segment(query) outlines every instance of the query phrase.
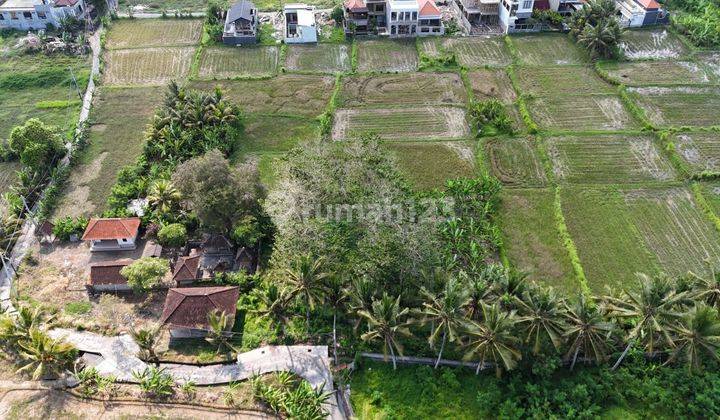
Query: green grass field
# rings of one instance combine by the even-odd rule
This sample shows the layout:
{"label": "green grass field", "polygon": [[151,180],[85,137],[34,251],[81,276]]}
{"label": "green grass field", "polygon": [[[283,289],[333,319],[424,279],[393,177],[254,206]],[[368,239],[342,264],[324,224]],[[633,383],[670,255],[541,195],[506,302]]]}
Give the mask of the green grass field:
{"label": "green grass field", "polygon": [[203,22],[201,19],[121,19],[112,23],[106,43],[108,49],[139,48],[196,45],[200,40]]}
{"label": "green grass field", "polygon": [[382,106],[389,107],[420,105],[463,105],[466,101],[466,92],[462,81],[459,75],[455,73],[413,73],[409,74],[358,76],[344,78],[340,98],[340,104],[344,107],[352,107],[367,106],[378,107]]}
{"label": "green grass field", "polygon": [[592,68],[585,67],[544,66],[539,68],[535,67],[522,67],[516,71],[521,91],[525,94],[547,97],[563,97],[569,100],[576,95],[609,94],[615,93],[616,89],[598,77]]}
{"label": "green grass field", "polygon": [[288,47],[286,58],[285,66],[288,70],[305,72],[322,73],[329,73],[346,72],[351,70],[351,62],[350,58],[351,50],[351,46],[347,44],[335,44],[321,43],[316,45],[293,45]]}
{"label": "green grass field", "polygon": [[390,73],[415,71],[418,66],[418,59],[417,50],[414,41],[394,40],[374,40],[368,41],[358,42],[358,72],[381,72]]}
{"label": "green grass field", "polygon": [[408,180],[414,189],[422,191],[443,187],[447,180],[463,177],[473,177],[475,173],[475,156],[472,143],[468,142],[449,142],[445,143],[388,143],[387,146],[394,154],[400,170]]}
{"label": "green grass field", "polygon": [[706,133],[679,133],[672,138],[676,151],[688,165],[695,174],[704,171],[711,171],[715,172],[720,171],[720,134],[716,132],[710,132]]}
{"label": "green grass field", "polygon": [[533,66],[562,65],[583,64],[586,60],[586,54],[570,40],[569,36],[562,34],[537,34],[535,35],[528,35],[512,36],[511,40],[518,55],[519,64]]}
{"label": "green grass field", "polygon": [[115,50],[107,52],[105,56],[105,67],[103,80],[105,84],[118,86],[139,85],[163,85],[172,80],[181,81],[189,76],[190,71],[195,51],[195,47],[159,47],[155,48]]}
{"label": "green grass field", "polygon": [[674,85],[707,84],[716,80],[713,74],[705,69],[702,65],[689,61],[667,60],[669,61],[612,62],[605,62],[600,65],[601,70],[607,73],[610,78],[619,83],[629,86],[656,85]]}
{"label": "green grass field", "polygon": [[629,88],[630,92],[651,121],[657,126],[664,127],[697,126],[699,127],[720,125],[720,88],[686,87],[643,87],[641,88]]}
{"label": "green grass field", "polygon": [[533,139],[520,137],[509,139],[494,139],[486,141],[486,155],[493,174],[504,184],[510,186],[544,186],[547,182],[547,178],[535,147]]}
{"label": "green grass field", "polygon": [[463,108],[453,107],[420,107],[416,108],[362,109],[343,109],[336,112],[332,136],[335,140],[352,139],[364,134],[375,134],[386,140],[418,141],[449,140],[467,138],[470,134]]}
{"label": "green grass field", "polygon": [[283,117],[250,114],[244,119],[245,135],[236,145],[234,154],[231,160],[239,160],[245,155],[264,152],[277,153],[288,151],[300,142],[319,138],[319,128],[316,122],[307,118]]}
{"label": "green grass field", "polygon": [[588,130],[611,131],[640,128],[638,123],[627,110],[617,95],[601,95],[579,96],[538,97],[527,101],[530,114],[534,120],[541,128],[554,131],[584,131]]}
{"label": "green grass field", "polygon": [[454,53],[460,65],[470,68],[477,67],[500,67],[509,65],[512,61],[512,57],[502,37],[494,36],[475,36],[473,37],[453,38],[431,37],[424,38],[420,41],[421,51],[431,57],[437,57],[444,53]]}
{"label": "green grass field", "polygon": [[204,79],[228,79],[251,76],[255,77],[262,76],[273,76],[277,71],[279,51],[278,47],[272,46],[268,47],[250,47],[244,48],[212,47],[203,49],[198,66],[198,77]]}

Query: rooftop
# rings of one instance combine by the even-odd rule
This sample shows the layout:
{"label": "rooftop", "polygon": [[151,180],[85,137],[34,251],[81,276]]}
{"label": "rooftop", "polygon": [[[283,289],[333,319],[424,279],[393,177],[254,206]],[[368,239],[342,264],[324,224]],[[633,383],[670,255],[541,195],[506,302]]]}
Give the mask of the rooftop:
{"label": "rooftop", "polygon": [[234,317],[239,295],[239,287],[191,287],[189,288],[173,288],[169,289],[160,323],[164,325],[169,325],[173,327],[205,329],[209,327],[208,316],[212,311],[218,310]]}
{"label": "rooftop", "polygon": [[123,268],[131,264],[134,261],[130,259],[120,259],[122,260],[110,261],[91,264],[89,282],[90,285],[115,285],[126,284],[127,280],[119,273]]}
{"label": "rooftop", "polygon": [[137,237],[138,232],[140,225],[140,218],[108,218],[106,219],[91,219],[82,238],[83,241],[92,240],[108,240],[128,238],[133,238]]}

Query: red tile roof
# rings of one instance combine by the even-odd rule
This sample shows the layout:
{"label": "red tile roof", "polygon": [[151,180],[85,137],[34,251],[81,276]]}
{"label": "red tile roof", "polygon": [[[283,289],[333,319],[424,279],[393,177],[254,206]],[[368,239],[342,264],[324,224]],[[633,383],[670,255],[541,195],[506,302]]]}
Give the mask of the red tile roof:
{"label": "red tile roof", "polygon": [[646,10],[651,9],[658,9],[661,7],[659,3],[657,1],[653,0],[637,0],[641,6],[643,6]]}
{"label": "red tile roof", "polygon": [[130,259],[123,259],[114,261],[95,263],[90,265],[90,275],[88,284],[93,285],[122,285],[127,284],[127,280],[119,273],[123,268],[131,264],[134,261]]}
{"label": "red tile roof", "polygon": [[136,238],[140,225],[140,218],[112,218],[108,219],[91,219],[81,240],[108,240],[128,238]]}
{"label": "red tile roof", "polygon": [[436,16],[440,16],[441,14],[440,10],[435,4],[434,0],[418,0],[419,10],[419,17]]}
{"label": "red tile roof", "polygon": [[204,329],[209,328],[208,321],[208,316],[212,311],[217,310],[234,317],[239,296],[239,287],[194,287],[192,288],[173,288],[169,289],[165,302],[163,313],[160,320],[161,324],[178,328],[195,328]]}
{"label": "red tile roof", "polygon": [[356,13],[367,12],[368,10],[364,0],[346,0],[344,3],[344,7],[350,11],[351,12]]}
{"label": "red tile roof", "polygon": [[183,257],[179,258],[175,265],[173,272],[173,280],[177,282],[180,281],[187,281],[194,280],[198,279],[199,275],[198,271],[201,256],[197,256]]}

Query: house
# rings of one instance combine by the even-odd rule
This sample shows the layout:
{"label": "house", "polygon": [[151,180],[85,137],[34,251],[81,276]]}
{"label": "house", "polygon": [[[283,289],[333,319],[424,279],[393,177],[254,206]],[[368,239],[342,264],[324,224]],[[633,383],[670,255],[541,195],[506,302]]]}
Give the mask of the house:
{"label": "house", "polygon": [[255,269],[255,259],[252,253],[245,247],[241,247],[238,251],[235,257],[233,270],[236,271],[244,270],[246,273],[250,274],[254,273]]}
{"label": "house", "polygon": [[162,254],[162,246],[153,240],[148,240],[145,245],[142,253],[141,258],[151,257],[152,258],[160,258]]}
{"label": "house", "polygon": [[440,9],[436,5],[434,0],[418,0],[419,10],[418,35],[422,36],[429,35],[444,35],[444,26],[442,22],[442,17]]}
{"label": "house", "polygon": [[315,8],[307,4],[287,4],[283,9],[284,23],[284,39],[285,43],[317,43],[317,31],[315,19]]}
{"label": "house", "polygon": [[120,273],[123,268],[131,264],[134,261],[130,259],[122,259],[118,260],[90,264],[90,275],[86,287],[89,293],[106,292],[126,292],[132,290],[127,281]]}
{"label": "house", "polygon": [[82,240],[90,242],[90,249],[93,252],[110,251],[119,251],[132,250],[136,249],[136,242],[139,232],[140,222],[140,218],[103,218],[101,219],[91,219],[83,235]]}
{"label": "house", "polygon": [[380,1],[358,0],[348,0],[344,3],[345,17],[345,33],[352,33],[354,28],[356,34],[376,33],[393,37],[409,37],[431,35],[444,35],[444,27],[440,10],[436,5],[434,0],[384,0]]}
{"label": "house", "polygon": [[669,16],[667,13],[656,0],[616,0],[618,8],[618,17],[621,25],[627,27],[639,27],[652,25],[665,24],[669,23]]}
{"label": "house", "polygon": [[227,331],[231,329],[234,324],[237,303],[239,296],[239,287],[194,287],[190,288],[169,288],[160,322],[161,324],[167,326],[170,330],[171,339],[201,337],[205,337],[210,327],[208,317],[214,311],[225,313],[229,320]]}
{"label": "house", "polygon": [[258,33],[258,25],[257,10],[252,2],[248,0],[241,0],[233,4],[227,12],[222,38],[224,44],[229,45],[244,45],[257,43]]}
{"label": "house", "polygon": [[54,27],[59,27],[63,19],[70,17],[83,20],[86,16],[87,10],[85,0],[0,0],[0,29],[33,30],[45,29],[50,25]]}
{"label": "house", "polygon": [[172,279],[178,287],[189,286],[193,284],[198,280],[203,278],[203,274],[200,265],[201,255],[194,255],[192,256],[183,256],[178,259],[173,269],[173,275]]}
{"label": "house", "polygon": [[541,26],[534,22],[533,23],[531,18],[534,7],[535,0],[502,0],[500,4],[499,13],[499,21],[501,28],[505,33],[520,32],[539,31]]}
{"label": "house", "polygon": [[364,0],[346,0],[343,5],[344,9],[344,14],[343,25],[346,34],[353,35],[363,35],[368,33],[369,29],[368,25],[369,21],[368,8]]}
{"label": "house", "polygon": [[224,235],[206,234],[201,241],[189,241],[185,249],[185,256],[180,257],[176,262],[173,269],[173,279],[178,286],[189,286],[200,280],[213,278],[217,273],[244,270],[250,274],[254,272],[255,260],[254,254],[248,249],[244,247],[237,250]]}
{"label": "house", "polygon": [[458,10],[460,17],[459,22],[469,33],[473,33],[473,28],[479,27],[497,25],[499,21],[500,0],[456,0],[455,4]]}

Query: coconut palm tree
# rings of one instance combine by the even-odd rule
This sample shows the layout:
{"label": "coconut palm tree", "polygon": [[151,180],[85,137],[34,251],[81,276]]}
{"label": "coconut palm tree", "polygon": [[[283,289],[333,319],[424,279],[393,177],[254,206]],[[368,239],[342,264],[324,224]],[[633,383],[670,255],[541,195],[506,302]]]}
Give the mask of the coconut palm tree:
{"label": "coconut palm tree", "polygon": [[606,321],[601,312],[592,300],[581,293],[577,301],[570,305],[565,301],[566,309],[564,313],[567,325],[564,335],[569,344],[566,359],[572,357],[570,368],[572,370],[580,353],[587,357],[593,357],[598,364],[607,358],[608,350],[607,340],[614,329],[614,325]]}
{"label": "coconut palm tree", "polygon": [[490,304],[494,301],[493,290],[492,286],[481,276],[474,276],[468,280],[468,292],[469,298],[465,308],[467,318],[471,320],[479,321],[482,315],[482,304]]}
{"label": "coconut palm tree", "polygon": [[49,324],[54,320],[54,316],[46,314],[39,305],[34,308],[24,305],[20,305],[15,314],[5,313],[0,320],[0,339],[6,341],[12,345],[17,344],[20,340],[27,339],[31,330],[39,328],[41,324]]}
{"label": "coconut palm tree", "polygon": [[703,275],[698,275],[694,273],[689,273],[689,277],[691,278],[693,291],[692,296],[693,298],[701,300],[717,310],[720,310],[720,275],[711,264],[708,264],[708,272]]}
{"label": "coconut palm tree", "polygon": [[496,374],[499,378],[504,370],[511,370],[515,368],[522,355],[518,348],[521,340],[515,336],[515,326],[517,318],[514,312],[506,312],[501,309],[498,303],[491,305],[482,304],[483,321],[479,323],[472,323],[467,332],[468,337],[467,350],[464,356],[464,360],[478,360],[476,371],[477,375],[486,362],[494,363]]}
{"label": "coconut palm tree", "polygon": [[363,310],[359,311],[359,315],[366,319],[368,323],[369,331],[360,336],[363,341],[371,342],[381,340],[383,344],[383,350],[386,360],[388,351],[392,357],[393,369],[396,369],[396,360],[395,349],[402,357],[402,345],[398,340],[399,336],[406,336],[408,337],[412,335],[409,329],[410,322],[407,318],[409,313],[409,308],[401,308],[400,301],[400,296],[393,298],[384,292],[380,300],[373,300],[370,311]]}
{"label": "coconut palm tree", "polygon": [[616,52],[623,35],[623,31],[616,18],[610,18],[599,21],[596,25],[587,24],[578,36],[578,43],[588,49],[593,57],[612,58]]}
{"label": "coconut palm tree", "polygon": [[345,283],[341,277],[336,275],[327,276],[325,283],[325,298],[327,303],[329,304],[333,311],[333,322],[332,326],[333,332],[333,354],[336,367],[338,365],[337,346],[337,316],[339,311],[344,310],[346,303],[348,299],[348,295],[345,293],[344,284]]}
{"label": "coconut palm tree", "polygon": [[159,360],[156,351],[160,338],[160,330],[158,326],[148,328],[144,328],[137,330],[134,328],[130,328],[130,335],[140,349],[141,353],[140,357],[150,361],[156,364],[159,364]]}
{"label": "coconut palm tree", "polygon": [[701,302],[691,309],[673,329],[676,347],[665,364],[670,363],[682,357],[685,361],[690,372],[699,372],[702,367],[702,354],[709,356],[716,360],[720,360],[718,353],[720,349],[720,321],[717,310]]}
{"label": "coconut palm tree", "polygon": [[280,339],[284,338],[286,334],[286,327],[292,315],[289,309],[288,304],[291,299],[286,290],[278,287],[274,284],[269,284],[259,296],[262,303],[261,309],[253,311],[261,316],[267,316],[276,327],[280,326]]}
{"label": "coconut palm tree", "polygon": [[[350,285],[345,292],[348,297],[349,303],[348,308],[351,314],[359,314],[360,311],[370,311],[373,302],[377,293],[377,288],[373,282],[367,277],[355,277],[352,281]],[[363,319],[361,316],[357,316],[354,328],[356,331]]]}
{"label": "coconut palm tree", "polygon": [[322,299],[323,281],[330,274],[323,270],[324,262],[323,257],[317,258],[309,254],[302,256],[292,264],[291,268],[286,270],[286,280],[289,287],[289,294],[292,298],[301,297],[304,302],[306,309],[306,325],[309,333],[310,327],[310,312],[314,307],[317,300]]}
{"label": "coconut palm tree", "polygon": [[208,314],[208,322],[209,328],[207,337],[207,341],[218,347],[218,353],[221,349],[226,348],[232,351],[236,350],[229,340],[230,335],[228,331],[230,328],[230,319],[225,312],[215,309]]}
{"label": "coconut palm tree", "polygon": [[70,344],[62,340],[52,338],[44,332],[36,328],[32,328],[29,332],[28,337],[18,342],[20,355],[23,360],[23,366],[18,369],[18,372],[31,372],[32,380],[38,380],[49,376],[50,375],[57,376],[67,367],[71,365],[77,355],[77,350]]}
{"label": "coconut palm tree", "polygon": [[166,214],[170,212],[179,204],[182,197],[180,192],[174,187],[171,181],[164,179],[159,179],[153,183],[148,192],[148,202],[153,208],[162,214]]}
{"label": "coconut palm tree", "polygon": [[424,289],[421,292],[426,300],[417,312],[421,317],[418,322],[423,325],[432,323],[429,339],[430,346],[434,347],[439,336],[441,336],[440,347],[434,368],[438,367],[447,341],[453,342],[457,340],[460,330],[466,325],[466,321],[464,309],[467,305],[469,301],[468,293],[464,284],[455,278],[451,278],[440,293],[436,294]]}
{"label": "coconut palm tree", "polygon": [[559,297],[552,288],[543,288],[539,287],[527,289],[523,294],[521,298],[516,299],[519,310],[518,324],[527,332],[526,343],[533,342],[533,355],[539,354],[543,338],[547,338],[556,350],[560,348],[565,327],[564,322],[564,315],[565,303],[563,299]]}

